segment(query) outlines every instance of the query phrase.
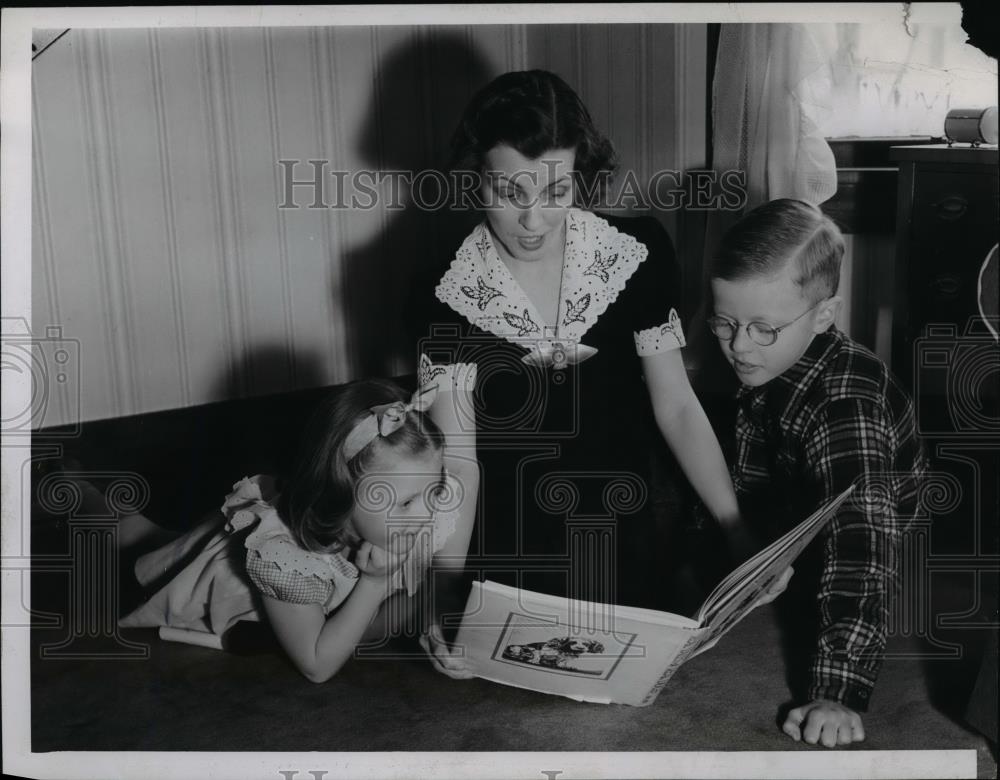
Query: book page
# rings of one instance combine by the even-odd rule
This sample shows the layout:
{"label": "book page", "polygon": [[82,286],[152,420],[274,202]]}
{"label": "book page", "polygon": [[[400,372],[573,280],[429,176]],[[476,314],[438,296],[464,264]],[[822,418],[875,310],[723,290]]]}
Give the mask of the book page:
{"label": "book page", "polygon": [[804,521],[756,555],[725,578],[704,603],[697,616],[700,624],[710,628],[708,641],[721,635],[751,609],[762,594],[772,586],[815,537],[853,490],[853,486],[825,504]]}
{"label": "book page", "polygon": [[510,587],[487,580],[478,583],[479,587],[502,598],[530,601],[531,605],[556,610],[567,610],[572,619],[581,625],[597,627],[615,618],[627,618],[657,624],[694,628],[699,626],[698,621],[690,617],[646,608],[614,604],[608,604],[575,600],[543,593]]}
{"label": "book page", "polygon": [[[655,612],[557,598],[489,583],[474,583],[454,648],[465,655],[476,675],[492,681],[589,702],[634,704],[648,703],[655,686],[666,682],[664,674],[692,638],[698,638],[701,632],[690,619]],[[672,625],[671,617],[686,625]]]}

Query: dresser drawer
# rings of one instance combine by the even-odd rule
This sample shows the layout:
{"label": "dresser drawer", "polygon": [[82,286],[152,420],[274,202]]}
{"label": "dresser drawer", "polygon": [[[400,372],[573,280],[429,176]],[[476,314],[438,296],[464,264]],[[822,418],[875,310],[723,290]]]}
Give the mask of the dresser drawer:
{"label": "dresser drawer", "polygon": [[985,231],[995,235],[998,218],[998,179],[995,172],[965,172],[930,170],[917,166],[915,173],[912,210],[912,236],[917,242],[929,239],[937,241],[957,238],[971,231]]}
{"label": "dresser drawer", "polygon": [[891,157],[900,164],[896,239],[895,292],[893,304],[893,368],[914,391],[912,365],[914,344],[928,326],[951,327],[956,334],[963,334],[978,316],[978,277],[983,261],[998,239],[998,216],[1000,205],[996,149],[929,145],[893,148]]}
{"label": "dresser drawer", "polygon": [[911,232],[908,250],[909,292],[911,303],[923,322],[951,322],[964,325],[967,318],[977,312],[977,288],[979,271],[988,252],[997,241],[998,226],[998,178],[995,170],[943,170],[917,164],[914,174]]}

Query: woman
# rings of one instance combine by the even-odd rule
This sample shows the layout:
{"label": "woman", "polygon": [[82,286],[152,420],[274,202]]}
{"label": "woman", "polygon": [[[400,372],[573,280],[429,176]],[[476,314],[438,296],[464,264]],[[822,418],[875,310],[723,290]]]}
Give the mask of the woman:
{"label": "woman", "polygon": [[671,241],[656,219],[605,217],[575,206],[598,190],[614,167],[614,148],[595,128],[586,107],[562,78],[543,70],[503,74],[473,97],[453,138],[453,169],[477,173],[484,221],[471,232],[431,290],[424,291],[421,336],[422,383],[433,373],[474,364],[479,374],[474,394],[460,386],[452,404],[438,404],[431,415],[450,436],[461,430],[472,439],[469,409],[475,409],[475,438],[481,463],[479,523],[467,564],[485,577],[531,589],[591,600],[645,607],[663,607],[663,533],[658,532],[650,503],[651,455],[664,439],[707,508],[726,527],[735,527],[739,513],[724,459],[706,417],[689,384],[679,349],[686,344],[677,312],[678,278]]}

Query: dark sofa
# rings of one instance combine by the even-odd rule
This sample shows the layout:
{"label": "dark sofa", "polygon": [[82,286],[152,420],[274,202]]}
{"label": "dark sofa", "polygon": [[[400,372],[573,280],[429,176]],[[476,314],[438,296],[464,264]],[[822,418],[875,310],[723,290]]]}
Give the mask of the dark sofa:
{"label": "dark sofa", "polygon": [[[492,751],[749,750],[822,750],[790,741],[778,728],[779,706],[791,700],[782,633],[773,606],[755,611],[712,650],[685,664],[650,708],[585,704],[476,680],[454,682],[437,673],[405,639],[393,648],[394,657],[355,658],[328,684],[308,683],[259,632],[233,653],[162,642],[153,630],[119,631],[111,618],[141,594],[128,589],[128,562],[109,555],[83,567],[72,563],[85,539],[110,539],[107,520],[83,516],[38,495],[63,474],[82,475],[105,491],[112,482],[138,481],[138,490],[120,500],[121,506],[140,505],[146,515],[180,530],[220,504],[233,482],[247,474],[281,472],[313,406],[331,387],[83,424],[78,432],[48,428],[34,436],[32,554],[40,562],[64,561],[66,566],[38,565],[33,573],[33,604],[38,620],[32,631],[32,745],[34,750]],[[975,659],[961,669],[956,661],[913,660],[922,647],[921,637],[895,637],[866,724],[866,749],[968,748],[979,752],[979,776],[995,776],[996,765],[987,742],[962,724],[960,694]],[[936,609],[947,612],[966,598],[959,582]],[[106,601],[81,607],[81,590],[108,594]]]}
{"label": "dark sofa", "polygon": [[235,480],[254,473],[279,473],[287,466],[296,442],[314,405],[327,394],[337,391],[333,387],[213,403],[192,407],[84,423],[75,436],[68,427],[45,429],[34,436],[36,452],[51,443],[62,445],[63,455],[54,465],[42,457],[36,463],[33,496],[38,500],[37,490],[41,480],[56,467],[85,471],[95,483],[102,481],[101,473],[120,474],[131,472],[148,484],[148,500],[142,510],[147,516],[171,526],[183,527],[206,510],[220,504]]}

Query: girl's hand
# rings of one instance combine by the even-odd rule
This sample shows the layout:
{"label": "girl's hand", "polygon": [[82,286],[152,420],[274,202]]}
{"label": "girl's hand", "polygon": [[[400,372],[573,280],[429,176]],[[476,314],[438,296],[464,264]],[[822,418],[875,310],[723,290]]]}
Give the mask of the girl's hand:
{"label": "girl's hand", "polygon": [[406,560],[407,554],[394,554],[364,540],[357,551],[355,557],[354,564],[362,574],[376,578],[383,578],[392,574]]}
{"label": "girl's hand", "polygon": [[470,679],[475,676],[467,664],[466,660],[458,653],[452,651],[442,635],[440,627],[435,623],[427,632],[421,635],[419,642],[421,646],[427,654],[436,670],[454,679]]}

